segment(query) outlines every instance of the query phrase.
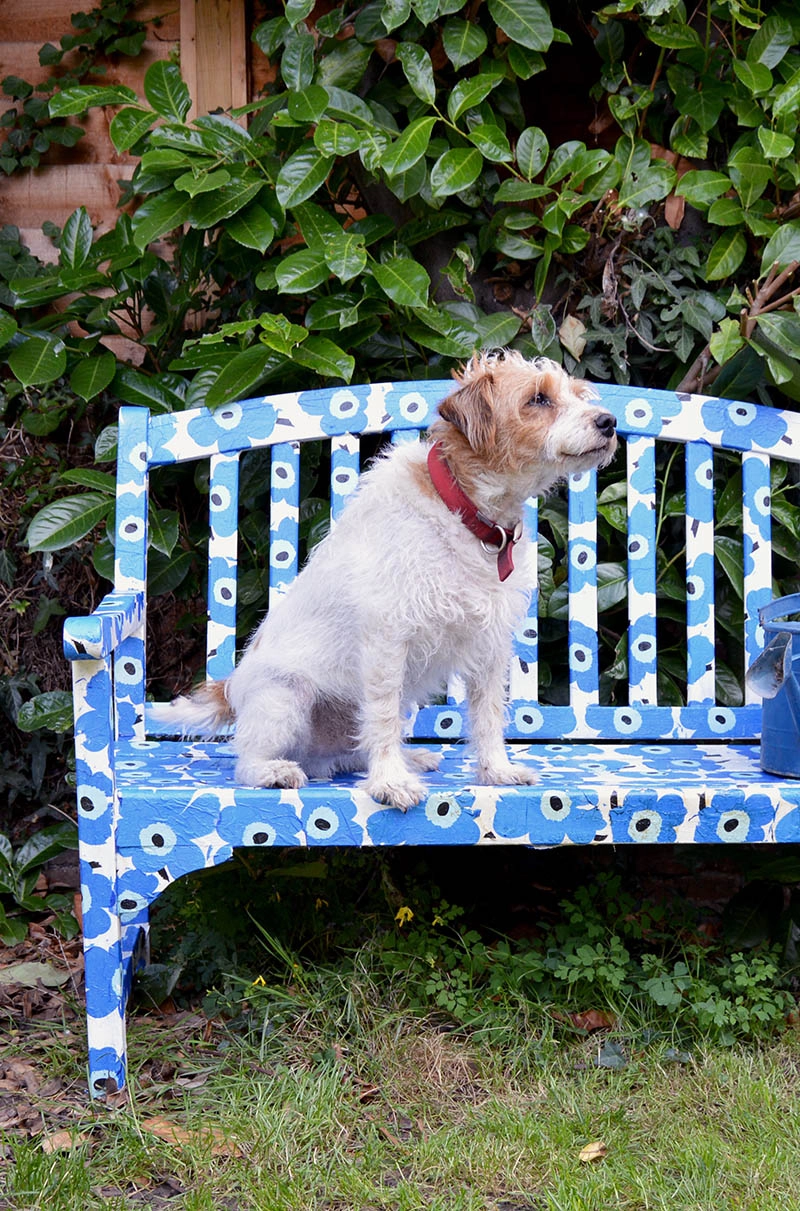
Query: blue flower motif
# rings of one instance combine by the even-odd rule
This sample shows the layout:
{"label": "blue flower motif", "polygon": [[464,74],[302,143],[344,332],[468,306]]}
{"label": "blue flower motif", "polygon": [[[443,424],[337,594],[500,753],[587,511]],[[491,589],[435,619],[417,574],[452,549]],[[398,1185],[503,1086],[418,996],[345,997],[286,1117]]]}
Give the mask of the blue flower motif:
{"label": "blue flower motif", "polygon": [[567,841],[579,844],[590,844],[597,835],[605,830],[605,821],[597,806],[597,795],[582,793],[580,797],[571,795],[564,789],[554,790],[532,788],[524,790],[505,789],[496,807],[494,822],[494,832],[501,837],[517,839],[528,836],[530,844],[546,846],[559,845]]}
{"label": "blue flower motif", "polygon": [[411,390],[404,384],[399,384],[391,387],[386,393],[384,401],[386,412],[393,423],[403,426],[410,425],[424,429],[433,418],[433,409],[427,399],[419,391]]}
{"label": "blue flower motif", "polygon": [[743,402],[714,399],[707,399],[703,404],[701,411],[703,424],[711,433],[720,434],[723,444],[728,447],[741,450],[750,450],[755,444],[773,448],[787,432],[787,423],[780,413],[766,406]]}
{"label": "blue flower motif", "polygon": [[187,433],[191,440],[210,453],[247,448],[272,436],[277,420],[276,408],[265,401],[250,400],[242,403],[231,403],[211,411],[202,410],[188,423]]}
{"label": "blue flower motif", "polygon": [[[260,811],[256,813],[253,809],[252,796],[221,807],[216,832],[227,845],[214,860],[220,861],[229,856],[233,848],[245,846],[262,847],[278,845],[297,845],[301,827],[294,805],[281,800],[280,792],[269,795],[269,802],[265,801],[265,792],[259,792]],[[208,799],[217,797],[209,794]]]}
{"label": "blue flower motif", "polygon": [[710,803],[701,809],[694,839],[697,843],[744,842],[764,841],[765,830],[774,818],[774,806],[766,794],[755,794],[745,797],[744,792],[721,792],[712,796]]}
{"label": "blue flower motif", "polygon": [[[649,398],[635,395],[625,402],[621,418],[625,428],[635,434],[660,433],[662,419],[666,421],[679,415],[686,404],[686,397],[682,397],[675,393],[666,391],[650,392]],[[614,409],[620,416],[620,408]]]}
{"label": "blue flower motif", "polygon": [[378,810],[369,817],[367,828],[370,839],[377,845],[416,844],[449,844],[456,845],[475,844],[480,838],[480,830],[474,815],[474,794],[467,792],[452,794],[445,791],[437,791],[429,795],[425,803],[411,809],[406,813],[402,813],[393,808]]}
{"label": "blue flower motif", "polygon": [[369,394],[369,387],[344,387],[332,393],[325,391],[312,391],[300,393],[298,403],[303,412],[311,416],[320,416],[322,431],[329,435],[360,431],[366,423]]}
{"label": "blue flower motif", "polygon": [[614,843],[674,843],[676,839],[676,827],[685,819],[686,809],[682,798],[676,794],[659,795],[653,792],[628,794],[620,807],[611,809],[610,818]]}
{"label": "blue flower motif", "polygon": [[775,827],[775,842],[800,842],[800,786],[797,791],[782,791],[782,800],[792,805],[789,811],[781,819]]}
{"label": "blue flower motif", "polygon": [[358,807],[352,798],[338,798],[332,804],[328,795],[311,790],[304,797],[304,804],[302,814],[302,824],[308,846],[352,844],[359,845],[363,843],[363,831],[361,827],[354,824]]}

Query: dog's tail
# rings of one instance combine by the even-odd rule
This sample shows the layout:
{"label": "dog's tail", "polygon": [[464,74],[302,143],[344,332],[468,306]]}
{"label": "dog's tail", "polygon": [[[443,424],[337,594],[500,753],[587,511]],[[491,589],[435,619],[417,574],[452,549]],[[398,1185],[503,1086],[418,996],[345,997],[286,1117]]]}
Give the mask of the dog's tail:
{"label": "dog's tail", "polygon": [[170,702],[150,704],[147,716],[160,724],[165,725],[177,735],[185,736],[192,735],[211,737],[226,731],[234,719],[234,713],[227,699],[227,681],[209,681],[200,686],[189,695],[178,696]]}

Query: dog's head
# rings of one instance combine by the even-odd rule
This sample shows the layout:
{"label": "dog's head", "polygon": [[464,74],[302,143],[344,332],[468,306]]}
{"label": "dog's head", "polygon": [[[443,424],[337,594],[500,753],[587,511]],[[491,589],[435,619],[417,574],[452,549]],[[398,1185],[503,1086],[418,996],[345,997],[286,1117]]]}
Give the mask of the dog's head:
{"label": "dog's head", "polygon": [[516,476],[530,471],[535,493],[570,474],[609,464],[617,447],[615,416],[597,404],[597,394],[589,383],[571,377],[555,362],[544,357],[529,361],[515,351],[476,354],[461,372],[455,375],[458,388],[439,405],[439,416],[453,427],[470,449],[463,452],[476,456],[487,469]]}

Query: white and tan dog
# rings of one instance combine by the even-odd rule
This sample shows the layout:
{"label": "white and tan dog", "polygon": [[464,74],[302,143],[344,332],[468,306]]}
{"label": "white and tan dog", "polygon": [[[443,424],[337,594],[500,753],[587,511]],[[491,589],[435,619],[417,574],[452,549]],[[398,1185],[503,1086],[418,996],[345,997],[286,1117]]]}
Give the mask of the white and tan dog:
{"label": "white and tan dog", "polygon": [[525,540],[516,548],[517,570],[512,570],[511,552],[518,538],[524,500],[544,493],[568,474],[608,464],[616,449],[615,417],[595,404],[596,392],[548,359],[526,360],[515,352],[476,355],[456,380],[456,389],[441,404],[427,443],[399,445],[372,464],[332,532],[316,547],[301,574],[256,629],[233,675],[159,708],[158,717],[181,733],[212,735],[235,718],[236,778],[244,785],[302,787],[312,777],[365,769],[365,789],[374,800],[405,810],[427,796],[421,773],[437,767],[436,755],[404,742],[404,723],[415,704],[430,701],[454,674],[462,676],[466,689],[478,781],[488,784],[527,784],[536,780],[532,770],[509,761],[503,737],[505,687],[514,628],[524,615],[533,577],[525,566]]}

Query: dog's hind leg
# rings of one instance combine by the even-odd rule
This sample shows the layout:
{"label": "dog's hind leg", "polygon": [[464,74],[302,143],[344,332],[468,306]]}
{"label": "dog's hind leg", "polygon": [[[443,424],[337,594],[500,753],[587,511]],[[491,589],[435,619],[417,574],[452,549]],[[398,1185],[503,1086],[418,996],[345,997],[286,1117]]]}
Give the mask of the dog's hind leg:
{"label": "dog's hind leg", "polygon": [[231,696],[236,714],[236,728],[232,746],[237,755],[235,775],[238,782],[252,786],[298,788],[306,785],[308,777],[297,759],[307,750],[311,715],[315,697],[312,687],[303,680],[266,676],[255,685],[251,681],[239,702],[234,688]]}

